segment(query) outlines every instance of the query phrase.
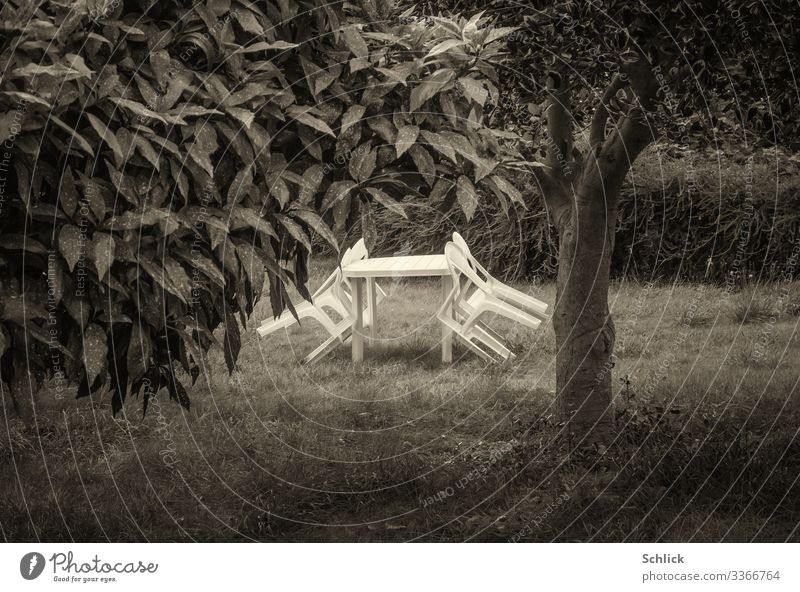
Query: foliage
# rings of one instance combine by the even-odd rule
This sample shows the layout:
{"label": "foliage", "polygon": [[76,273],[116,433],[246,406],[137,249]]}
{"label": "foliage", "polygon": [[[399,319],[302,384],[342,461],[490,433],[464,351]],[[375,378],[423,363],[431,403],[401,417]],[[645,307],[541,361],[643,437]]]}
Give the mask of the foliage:
{"label": "foliage", "polygon": [[[797,251],[800,202],[800,164],[788,155],[759,152],[746,157],[731,154],[670,156],[668,147],[662,146],[640,157],[621,193],[611,271],[613,277],[646,281],[656,279],[687,279],[723,283],[737,288],[749,278],[761,280],[800,276],[800,268],[790,262]],[[377,245],[382,252],[438,252],[455,229],[464,234],[478,258],[495,274],[506,279],[554,279],[557,269],[558,237],[549,220],[540,195],[532,189],[522,191],[528,208],[516,207],[505,209],[483,198],[473,221],[467,221],[460,214],[431,208],[423,199],[407,203],[408,220],[381,214],[376,217],[381,239]],[[514,185],[532,188],[531,181],[522,176]]]}
{"label": "foliage", "polygon": [[5,142],[4,164],[8,172],[0,214],[0,374],[18,400],[48,377],[79,383],[78,397],[108,387],[114,411],[120,410],[127,393],[144,391],[144,404],[163,387],[186,408],[189,403],[178,366],[196,381],[209,346],[221,343],[229,372],[233,371],[241,345],[241,329],[266,284],[274,314],[288,304],[286,286],[295,285],[304,296],[312,233],[338,248],[342,237],[355,223],[372,240],[375,205],[403,214],[401,197],[429,193],[459,205],[469,218],[477,206],[476,187],[490,188],[500,199],[520,199],[503,175],[521,157],[502,143],[505,136],[483,127],[483,107],[497,92],[492,62],[498,55],[501,35],[481,27],[479,19],[439,19],[429,24],[404,16],[387,21],[388,3],[331,4],[323,0],[169,2],[98,0],[72,2],[12,0],[0,8],[0,61],[4,75],[0,89],[0,141]]}
{"label": "foliage", "polygon": [[422,0],[422,9],[428,14],[485,12],[492,15],[494,26],[516,28],[508,38],[510,54],[500,72],[501,103],[491,105],[497,123],[520,129],[530,141],[540,136],[546,76],[553,70],[577,79],[582,89],[572,96],[571,111],[579,125],[585,125],[609,81],[632,52],[642,52],[659,71],[660,127],[665,135],[684,144],[699,145],[721,135],[736,137],[740,143],[759,145],[780,144],[797,149],[800,135],[800,102],[792,68],[800,59],[800,46],[794,40],[800,27],[800,14],[793,0],[735,0],[723,3],[700,0],[685,0],[675,3],[653,0],[637,3],[615,0],[584,2],[577,0]]}

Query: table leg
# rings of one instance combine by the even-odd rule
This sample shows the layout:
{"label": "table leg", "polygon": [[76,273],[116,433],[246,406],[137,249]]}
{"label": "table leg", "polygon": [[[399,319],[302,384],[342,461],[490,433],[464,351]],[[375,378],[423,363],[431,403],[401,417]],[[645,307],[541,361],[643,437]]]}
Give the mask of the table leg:
{"label": "table leg", "polygon": [[[453,332],[447,325],[442,324],[442,362],[448,364],[452,363],[453,355],[452,356]],[[448,297],[453,288],[452,276],[446,275],[442,277],[442,288],[443,300]],[[447,315],[451,318],[453,315],[452,306],[449,306],[446,311]]]}
{"label": "table leg", "polygon": [[352,361],[355,363],[362,362],[364,358],[363,329],[363,308],[364,278],[351,278],[352,302],[353,327],[351,341]]}
{"label": "table leg", "polygon": [[367,310],[370,323],[369,332],[369,341],[370,345],[374,345],[377,337],[377,318],[376,295],[376,282],[375,278],[368,278],[366,282],[367,284],[367,290],[366,294],[367,300]]}

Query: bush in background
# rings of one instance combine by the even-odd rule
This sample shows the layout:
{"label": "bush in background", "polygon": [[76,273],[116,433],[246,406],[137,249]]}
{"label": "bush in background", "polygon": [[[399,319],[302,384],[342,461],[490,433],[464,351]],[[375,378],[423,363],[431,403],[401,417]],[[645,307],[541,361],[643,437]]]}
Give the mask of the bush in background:
{"label": "bush in background", "polygon": [[[797,257],[800,223],[800,160],[778,150],[760,151],[752,155],[683,153],[660,146],[643,155],[636,164],[622,192],[612,268],[614,277],[646,280],[677,278],[741,284],[744,280],[798,277],[799,264],[791,265],[792,256]],[[504,279],[553,279],[556,269],[557,235],[550,227],[540,194],[531,188],[532,181],[520,175],[514,185],[529,188],[524,193],[526,206],[485,201],[471,222],[452,210],[444,202],[419,199],[406,205],[409,221],[377,216],[381,253],[406,252],[421,253],[440,252],[454,230],[464,234],[479,260]]]}

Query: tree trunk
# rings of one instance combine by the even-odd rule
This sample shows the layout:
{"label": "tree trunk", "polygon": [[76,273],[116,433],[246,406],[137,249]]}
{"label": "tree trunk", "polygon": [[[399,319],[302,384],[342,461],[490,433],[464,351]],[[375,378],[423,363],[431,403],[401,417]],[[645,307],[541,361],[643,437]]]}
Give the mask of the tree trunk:
{"label": "tree trunk", "polygon": [[613,430],[611,355],[613,351],[615,331],[609,312],[607,299],[616,212],[617,195],[608,195],[599,174],[584,174],[577,185],[575,200],[570,208],[563,212],[557,222],[560,246],[556,302],[553,319],[557,347],[556,370],[557,396],[562,417],[566,419],[568,446],[573,449],[611,441]]}
{"label": "tree trunk", "polygon": [[[625,176],[638,155],[654,138],[653,129],[645,113],[652,112],[658,84],[646,59],[642,58],[626,63],[624,74],[614,77],[605,91],[591,121],[589,148],[577,159],[571,142],[570,83],[555,72],[547,80],[548,97],[546,115],[548,137],[547,172],[536,175],[559,236],[559,254],[556,301],[553,318],[556,341],[556,388],[561,415],[565,422],[569,448],[573,450],[597,444],[607,444],[613,439],[614,415],[612,405],[612,360],[615,332],[608,306],[609,275],[616,223],[618,198]],[[606,133],[612,102],[623,89],[628,93],[628,107],[616,120],[610,134]]]}

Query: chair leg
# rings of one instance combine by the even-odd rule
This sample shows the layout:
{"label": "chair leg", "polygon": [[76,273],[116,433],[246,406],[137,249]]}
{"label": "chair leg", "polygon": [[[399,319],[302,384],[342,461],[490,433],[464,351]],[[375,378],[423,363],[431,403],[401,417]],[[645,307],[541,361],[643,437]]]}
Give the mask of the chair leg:
{"label": "chair leg", "polygon": [[492,289],[500,299],[520,308],[525,312],[541,320],[547,320],[549,317],[548,313],[549,307],[546,303],[542,302],[537,299],[514,288],[498,283],[492,286]]}
{"label": "chair leg", "polygon": [[[349,299],[345,302],[339,301],[337,298],[337,305],[330,305],[337,310],[343,318],[351,317],[352,311],[352,295],[349,295]],[[374,303],[376,304],[380,304],[384,298],[385,294],[376,283],[375,285],[376,291]],[[371,308],[368,305],[364,315],[364,327],[371,326],[372,320]]]}
{"label": "chair leg", "polygon": [[476,344],[472,342],[468,335],[463,331],[463,327],[452,317],[447,315],[446,306],[443,306],[437,315],[437,317],[443,325],[450,329],[462,342],[468,349],[486,361],[492,363],[496,361],[493,357],[482,349]]}
{"label": "chair leg", "polygon": [[471,351],[486,361],[490,363],[495,363],[496,361],[491,355],[486,352],[476,344],[466,337],[462,335],[457,333],[456,335],[465,346]]}
{"label": "chair leg", "polygon": [[333,336],[337,334],[337,326],[325,312],[318,308],[314,306],[313,312],[308,316],[312,316],[322,324],[328,332],[329,334]]}
{"label": "chair leg", "polygon": [[479,322],[473,328],[473,333],[474,337],[483,343],[488,347],[494,351],[500,356],[506,360],[510,360],[516,357],[514,353],[510,350],[500,341],[493,336],[483,328]]}
{"label": "chair leg", "polygon": [[482,304],[477,307],[473,309],[472,313],[466,318],[462,325],[462,328],[465,333],[470,331],[474,325],[478,322],[479,317],[485,312],[487,311],[485,304]]}
{"label": "chair leg", "polygon": [[282,329],[285,329],[297,323],[298,319],[308,318],[312,318],[318,321],[326,330],[329,334],[334,335],[337,331],[337,326],[325,312],[321,307],[317,307],[310,303],[306,303],[296,309],[297,319],[287,310],[277,319],[263,323],[257,330],[258,334],[263,337]]}
{"label": "chair leg", "polygon": [[509,305],[500,305],[490,302],[484,304],[485,310],[490,311],[531,328],[534,329],[539,328],[541,321],[522,311]]}
{"label": "chair leg", "polygon": [[281,329],[285,329],[297,323],[298,319],[313,315],[312,311],[313,307],[310,303],[306,303],[296,308],[297,318],[295,318],[289,310],[285,310],[281,315],[274,319],[264,321],[257,329],[258,334],[263,337],[275,332]]}
{"label": "chair leg", "polygon": [[464,333],[473,336],[481,341],[499,355],[505,359],[512,359],[516,357],[511,351],[503,342],[502,337],[487,324],[480,321],[477,316],[473,321],[472,326],[467,329],[466,321],[472,318],[476,309],[468,307],[462,307],[466,310],[460,310],[456,315],[461,322],[464,323],[465,329]]}
{"label": "chair leg", "polygon": [[334,333],[304,358],[304,363],[309,364],[314,364],[323,358],[340,344],[346,343],[352,336],[352,324],[346,319],[338,324]]}
{"label": "chair leg", "polygon": [[320,306],[326,306],[332,309],[343,319],[348,318],[350,314],[349,305],[344,303],[337,297],[331,293],[325,295],[324,299],[320,299],[317,301]]}
{"label": "chair leg", "polygon": [[304,364],[311,365],[315,364],[325,357],[341,343],[347,340],[351,334],[351,328],[349,327],[337,336],[331,336],[314,350],[305,357]]}
{"label": "chair leg", "polygon": [[485,323],[479,321],[476,325],[478,326],[485,332],[491,336],[497,341],[502,342],[502,336]]}

